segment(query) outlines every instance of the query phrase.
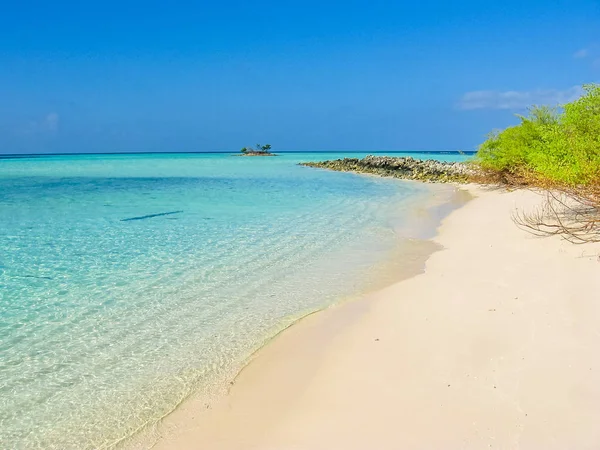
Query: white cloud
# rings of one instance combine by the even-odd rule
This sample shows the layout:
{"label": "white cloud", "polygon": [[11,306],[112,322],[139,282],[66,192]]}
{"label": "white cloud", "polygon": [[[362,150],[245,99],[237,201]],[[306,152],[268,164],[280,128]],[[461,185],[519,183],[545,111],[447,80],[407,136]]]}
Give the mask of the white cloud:
{"label": "white cloud", "polygon": [[589,54],[589,50],[585,48],[583,49],[581,49],[575,52],[573,55],[574,58],[579,59],[586,58]]}
{"label": "white cloud", "polygon": [[39,122],[38,125],[39,130],[45,132],[54,132],[58,131],[59,121],[59,115],[54,112],[50,113]]}
{"label": "white cloud", "polygon": [[55,112],[51,112],[39,120],[29,122],[25,127],[20,130],[18,130],[18,134],[25,135],[52,135],[57,133],[59,128],[59,123],[60,119],[58,114]]}
{"label": "white cloud", "polygon": [[580,86],[575,86],[565,90],[550,89],[546,90],[539,89],[532,91],[496,91],[492,90],[476,91],[465,93],[458,104],[458,109],[467,110],[485,109],[510,110],[522,110],[534,105],[548,105],[553,106],[563,104],[575,100],[581,96],[582,90]]}

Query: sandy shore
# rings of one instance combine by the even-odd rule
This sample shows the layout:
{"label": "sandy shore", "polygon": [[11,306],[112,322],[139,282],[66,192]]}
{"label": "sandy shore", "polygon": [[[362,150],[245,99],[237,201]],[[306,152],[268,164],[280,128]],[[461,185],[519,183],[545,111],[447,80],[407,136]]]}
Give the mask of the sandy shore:
{"label": "sandy shore", "polygon": [[228,397],[214,406],[190,401],[165,420],[155,449],[242,449],[246,450],[325,449],[600,449],[600,245],[575,246],[555,238],[535,238],[515,226],[510,217],[515,208],[528,209],[539,203],[541,197],[526,191],[503,193],[470,188],[477,197],[444,220],[435,241],[445,247],[427,260],[426,272],[359,300],[313,315],[287,330],[264,349],[237,378]]}

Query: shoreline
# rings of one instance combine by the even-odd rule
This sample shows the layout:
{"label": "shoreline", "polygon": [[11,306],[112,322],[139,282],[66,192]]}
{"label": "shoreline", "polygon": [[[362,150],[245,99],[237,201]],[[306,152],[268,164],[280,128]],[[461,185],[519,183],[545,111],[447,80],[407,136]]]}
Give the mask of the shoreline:
{"label": "shoreline", "polygon": [[[397,242],[395,246],[387,251],[388,255],[364,273],[365,284],[354,294],[342,296],[335,303],[322,305],[319,309],[299,314],[271,336],[267,337],[247,358],[240,362],[239,368],[231,373],[231,377],[224,381],[224,388],[213,392],[208,392],[202,389],[186,398],[157,423],[147,424],[132,435],[123,438],[116,444],[118,448],[133,449],[155,448],[165,435],[170,434],[173,421],[179,422],[179,417],[186,414],[190,409],[205,412],[226,401],[231,392],[231,388],[248,367],[269,347],[292,329],[317,316],[325,315],[332,311],[360,301],[366,296],[423,272],[427,259],[442,248],[431,240],[444,218],[453,211],[465,205],[473,196],[456,184],[435,184],[428,187],[429,192],[409,201],[403,209],[408,215],[402,214],[403,223],[390,226],[396,236]],[[377,174],[356,174],[361,177],[382,177]],[[402,180],[398,182],[410,184],[422,182],[412,180]]]}
{"label": "shoreline", "polygon": [[[510,214],[515,205],[533,207],[538,199],[531,191],[491,192],[468,186],[477,198],[445,218],[434,241],[445,248],[428,258],[425,272],[357,300],[312,314],[277,335],[238,373],[228,395],[217,404],[201,410],[200,405],[189,402],[164,419],[155,449],[206,447],[211,449],[350,448],[477,448],[494,444],[500,448],[550,448],[589,448],[600,441],[600,434],[593,425],[600,419],[600,406],[586,398],[599,398],[600,390],[594,386],[592,375],[600,369],[600,360],[591,349],[600,344],[600,336],[590,327],[600,315],[600,306],[585,300],[600,290],[600,281],[591,276],[597,273],[598,245],[576,247],[555,238],[534,239],[511,222]],[[566,294],[573,283],[576,296],[568,297],[577,303],[577,326],[561,322],[571,306],[555,292]],[[532,333],[545,334],[548,330],[530,325],[548,319],[555,327],[550,343],[531,338]],[[564,275],[563,284],[556,274],[548,284],[532,283],[529,275],[548,275],[546,271]],[[553,358],[558,352],[560,361],[577,367],[572,374]],[[572,388],[580,391],[575,403],[564,397]],[[488,255],[482,248],[484,242],[491,249],[499,246],[498,255]],[[481,256],[481,262],[463,258],[467,252]],[[474,277],[472,283],[455,283],[466,275]],[[535,360],[531,367],[521,364],[521,358]],[[554,348],[564,341],[563,353]],[[559,261],[544,263],[550,256]],[[467,237],[461,227],[470,227]],[[517,264],[523,273],[510,267]],[[511,259],[517,253],[522,259]]]}

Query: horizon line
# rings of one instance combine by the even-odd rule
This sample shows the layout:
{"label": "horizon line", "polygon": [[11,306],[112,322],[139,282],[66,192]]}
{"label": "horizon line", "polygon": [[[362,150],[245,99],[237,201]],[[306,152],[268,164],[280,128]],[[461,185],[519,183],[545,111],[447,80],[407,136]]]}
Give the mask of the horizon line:
{"label": "horizon line", "polygon": [[[174,155],[181,154],[238,154],[238,151],[188,151],[160,152],[143,151],[139,152],[73,152],[51,153],[0,153],[0,159],[10,157],[18,158],[23,157],[63,156],[101,155],[161,155],[170,154]],[[314,151],[284,150],[277,153],[368,153],[399,153],[452,154],[474,154],[478,151],[468,150],[385,150],[370,151],[368,150],[354,150],[350,151],[338,150],[322,150]]]}

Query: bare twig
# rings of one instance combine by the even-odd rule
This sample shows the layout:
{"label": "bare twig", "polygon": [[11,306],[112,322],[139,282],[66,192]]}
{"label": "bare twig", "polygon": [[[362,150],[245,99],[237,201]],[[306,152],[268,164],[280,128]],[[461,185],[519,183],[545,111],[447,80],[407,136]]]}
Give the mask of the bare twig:
{"label": "bare twig", "polygon": [[522,212],[515,213],[513,220],[522,228],[537,236],[559,235],[568,241],[575,244],[582,244],[592,242],[600,242],[600,187],[580,187],[574,188],[554,187],[545,192],[545,199],[542,205],[534,211],[526,213]]}

